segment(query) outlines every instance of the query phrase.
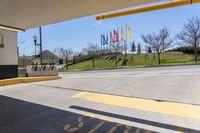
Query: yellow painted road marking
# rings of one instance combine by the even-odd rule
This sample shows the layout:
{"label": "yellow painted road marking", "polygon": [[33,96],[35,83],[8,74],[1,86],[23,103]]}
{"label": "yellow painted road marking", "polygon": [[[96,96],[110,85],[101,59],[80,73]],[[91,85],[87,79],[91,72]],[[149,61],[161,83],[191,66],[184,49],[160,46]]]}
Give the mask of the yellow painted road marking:
{"label": "yellow painted road marking", "polygon": [[75,132],[84,126],[83,117],[79,117],[77,120],[78,126],[76,127],[71,127],[71,125],[70,124],[66,124],[64,127],[64,131],[71,132]]}
{"label": "yellow painted road marking", "polygon": [[140,133],[140,129],[139,128],[134,132],[136,133]]}
{"label": "yellow painted road marking", "polygon": [[117,128],[117,126],[115,126],[111,128],[107,133],[113,133]]}
{"label": "yellow painted road marking", "polygon": [[70,132],[74,132],[80,129],[77,127],[74,128],[72,128],[67,131]]}
{"label": "yellow painted road marking", "polygon": [[37,82],[42,81],[52,80],[61,79],[61,77],[57,76],[45,76],[43,77],[26,77],[18,78],[8,79],[0,80],[0,87],[3,86],[11,85],[23,83]]}
{"label": "yellow painted road marking", "polygon": [[72,98],[78,98],[83,99],[94,102],[100,103],[117,106],[135,109],[154,112],[170,115],[171,115],[188,118],[196,119],[200,119],[200,106],[194,105],[185,104],[169,102],[160,102],[152,100],[143,99],[135,98],[131,98],[119,96],[115,96],[106,94],[102,94],[86,92],[81,92],[72,96]]}
{"label": "yellow painted road marking", "polygon": [[95,119],[97,117],[93,114],[89,113],[89,114],[84,115],[88,117],[91,119]]}
{"label": "yellow painted road marking", "polygon": [[98,124],[98,125],[88,132],[89,133],[93,133],[97,130],[104,124],[107,122],[103,121]]}
{"label": "yellow painted road marking", "polygon": [[64,127],[64,130],[68,130],[70,128],[70,124],[66,124]]}
{"label": "yellow painted road marking", "polygon": [[107,133],[112,133],[119,127],[124,126],[120,124],[117,124],[111,128]]}
{"label": "yellow painted road marking", "polygon": [[122,133],[129,133],[129,131],[133,128],[129,126],[125,126],[126,128],[124,132]]}

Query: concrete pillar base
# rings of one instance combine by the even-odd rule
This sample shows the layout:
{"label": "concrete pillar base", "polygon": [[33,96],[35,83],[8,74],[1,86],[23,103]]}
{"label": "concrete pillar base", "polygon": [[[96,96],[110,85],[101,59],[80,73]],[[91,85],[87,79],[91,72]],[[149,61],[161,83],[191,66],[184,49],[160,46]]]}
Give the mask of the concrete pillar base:
{"label": "concrete pillar base", "polygon": [[18,65],[0,65],[0,79],[14,78],[18,77]]}

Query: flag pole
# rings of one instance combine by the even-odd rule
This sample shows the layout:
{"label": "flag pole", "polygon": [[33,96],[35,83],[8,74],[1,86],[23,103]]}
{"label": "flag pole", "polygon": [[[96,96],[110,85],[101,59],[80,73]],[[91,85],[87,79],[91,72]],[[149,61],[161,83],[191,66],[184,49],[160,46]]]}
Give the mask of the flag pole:
{"label": "flag pole", "polygon": [[125,55],[127,55],[127,24],[126,26],[126,34],[125,47]]}
{"label": "flag pole", "polygon": [[[125,47],[125,62],[127,59],[127,23],[126,26],[126,37],[124,41],[125,45],[124,43]],[[126,61],[126,65],[127,67],[127,63]]]}
{"label": "flag pole", "polygon": [[112,30],[110,30],[110,51],[112,54],[111,47],[112,49],[112,45],[113,37]]}
{"label": "flag pole", "polygon": [[100,36],[101,44],[100,42],[101,48],[101,52],[102,50],[102,33]]}
{"label": "flag pole", "polygon": [[108,36],[109,32],[107,31],[106,39],[107,41],[107,50],[109,50],[109,37]]}

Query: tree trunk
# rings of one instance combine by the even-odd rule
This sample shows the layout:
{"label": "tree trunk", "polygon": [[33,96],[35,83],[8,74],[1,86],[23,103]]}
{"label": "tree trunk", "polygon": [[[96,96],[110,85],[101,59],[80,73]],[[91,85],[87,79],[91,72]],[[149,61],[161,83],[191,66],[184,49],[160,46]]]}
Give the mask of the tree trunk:
{"label": "tree trunk", "polygon": [[198,61],[198,58],[196,53],[195,55],[195,63],[199,62]]}
{"label": "tree trunk", "polygon": [[69,69],[68,64],[68,57],[65,57],[65,62],[66,66],[65,64],[67,71]]}
{"label": "tree trunk", "polygon": [[127,66],[127,53],[125,53],[124,62],[125,60],[125,66]]}
{"label": "tree trunk", "polygon": [[92,59],[93,69],[95,69],[95,63],[94,59]]}
{"label": "tree trunk", "polygon": [[197,48],[195,48],[195,56],[194,54],[195,58],[195,63],[199,62],[198,61]]}
{"label": "tree trunk", "polygon": [[160,52],[157,52],[158,58],[158,65],[162,64],[161,63],[160,58]]}

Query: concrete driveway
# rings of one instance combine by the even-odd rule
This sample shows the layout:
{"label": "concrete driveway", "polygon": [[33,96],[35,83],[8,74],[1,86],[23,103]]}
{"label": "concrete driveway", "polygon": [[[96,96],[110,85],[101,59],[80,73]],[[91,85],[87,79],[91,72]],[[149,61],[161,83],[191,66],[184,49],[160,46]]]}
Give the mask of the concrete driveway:
{"label": "concrete driveway", "polygon": [[75,72],[65,73],[61,73],[60,76],[64,79],[51,82],[35,83],[38,85],[57,87],[64,89],[81,90],[111,94],[126,96],[143,98],[160,100],[165,101],[170,101],[183,103],[196,104],[200,105],[200,66],[178,66],[174,67],[169,67],[149,68],[145,68],[125,69],[117,70],[95,71]]}
{"label": "concrete driveway", "polygon": [[9,133],[25,133],[30,132],[37,133],[50,132],[54,133],[61,132],[66,132],[115,133],[125,133],[132,132],[136,133],[145,132],[167,132],[171,133],[176,132],[200,132],[200,85],[198,81],[200,80],[200,66],[178,66],[174,67],[146,68],[141,68],[114,70],[76,72],[61,73],[62,79],[58,80],[15,85],[3,87],[0,88],[0,132]]}

